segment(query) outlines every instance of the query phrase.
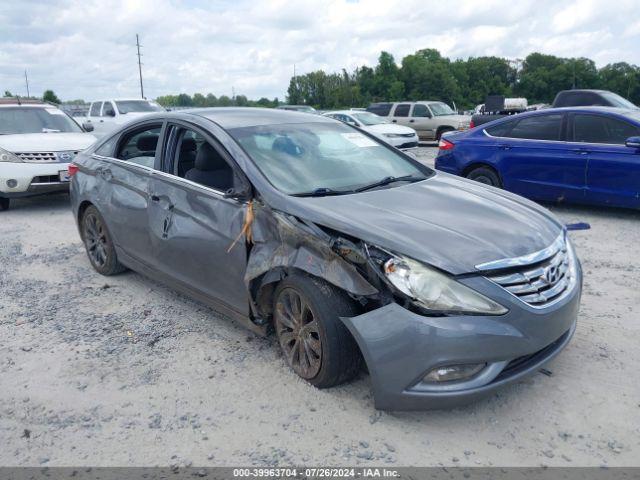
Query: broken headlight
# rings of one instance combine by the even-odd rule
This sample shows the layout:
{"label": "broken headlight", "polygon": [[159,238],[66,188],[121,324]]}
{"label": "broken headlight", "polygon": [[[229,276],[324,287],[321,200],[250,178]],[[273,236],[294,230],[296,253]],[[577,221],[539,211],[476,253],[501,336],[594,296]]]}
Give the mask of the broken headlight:
{"label": "broken headlight", "polygon": [[435,269],[406,257],[392,257],[384,263],[384,273],[386,277],[396,288],[416,302],[419,306],[428,310],[443,313],[453,313],[499,315],[505,314],[508,310],[501,305]]}

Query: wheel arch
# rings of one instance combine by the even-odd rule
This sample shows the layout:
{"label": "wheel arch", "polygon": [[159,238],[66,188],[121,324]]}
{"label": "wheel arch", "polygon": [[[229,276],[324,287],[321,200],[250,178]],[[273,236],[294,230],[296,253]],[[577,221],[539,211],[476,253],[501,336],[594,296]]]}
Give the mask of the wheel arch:
{"label": "wheel arch", "polygon": [[492,170],[498,177],[501,183],[504,184],[502,176],[499,170],[493,165],[483,162],[473,162],[468,165],[462,170],[461,175],[466,178],[473,170],[480,168],[486,168]]}

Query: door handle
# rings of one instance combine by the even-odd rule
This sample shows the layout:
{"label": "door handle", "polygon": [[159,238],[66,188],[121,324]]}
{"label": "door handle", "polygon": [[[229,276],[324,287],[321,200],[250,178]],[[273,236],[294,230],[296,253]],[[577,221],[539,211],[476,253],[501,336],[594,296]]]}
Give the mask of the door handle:
{"label": "door handle", "polygon": [[575,149],[571,151],[576,154],[585,155],[589,153],[589,151],[585,149]]}
{"label": "door handle", "polygon": [[151,201],[155,203],[163,203],[162,208],[167,209],[165,210],[171,211],[174,209],[174,205],[172,204],[167,196],[161,196],[153,194],[150,197]]}
{"label": "door handle", "polygon": [[502,144],[498,146],[500,149],[505,150],[510,150],[512,147],[510,145],[504,144]]}
{"label": "door handle", "polygon": [[101,123],[103,123],[105,121],[101,119],[100,122]]}
{"label": "door handle", "polygon": [[394,119],[393,118],[392,122],[395,123],[398,121]]}
{"label": "door handle", "polygon": [[413,118],[412,120],[409,120],[409,123],[414,123],[414,122]]}

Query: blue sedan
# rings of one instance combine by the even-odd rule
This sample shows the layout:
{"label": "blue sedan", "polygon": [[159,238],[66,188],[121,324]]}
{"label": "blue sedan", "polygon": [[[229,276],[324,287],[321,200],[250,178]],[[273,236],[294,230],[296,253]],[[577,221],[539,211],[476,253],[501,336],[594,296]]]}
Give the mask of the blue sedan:
{"label": "blue sedan", "polygon": [[448,135],[441,140],[435,164],[436,169],[502,188],[535,200],[602,205],[639,209],[640,205],[640,111],[605,107],[573,107],[541,110],[503,118],[464,132]]}

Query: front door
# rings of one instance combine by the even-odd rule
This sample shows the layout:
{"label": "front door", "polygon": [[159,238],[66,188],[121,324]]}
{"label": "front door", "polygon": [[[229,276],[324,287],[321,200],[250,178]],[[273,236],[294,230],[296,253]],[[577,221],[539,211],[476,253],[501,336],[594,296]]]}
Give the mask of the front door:
{"label": "front door", "polygon": [[432,140],[436,138],[436,132],[437,126],[429,107],[425,104],[417,103],[412,106],[411,117],[407,125],[416,130],[420,139],[423,140]]}
{"label": "front door", "polygon": [[234,165],[226,152],[209,134],[194,127],[176,123],[169,126],[163,171],[152,174],[149,218],[151,242],[149,246],[155,263],[153,267],[180,283],[185,288],[223,303],[235,311],[247,315],[249,311],[249,300],[244,278],[247,260],[245,243],[243,237],[231,248],[234,241],[239,236],[243,226],[247,204],[232,198],[225,198],[225,192],[234,186]]}
{"label": "front door", "polygon": [[585,150],[588,158],[585,201],[592,203],[631,208],[640,208],[640,153],[638,149],[625,146],[626,139],[633,136],[640,136],[640,128],[623,119],[610,116],[591,114],[574,114],[570,126],[572,140],[581,148]]}

